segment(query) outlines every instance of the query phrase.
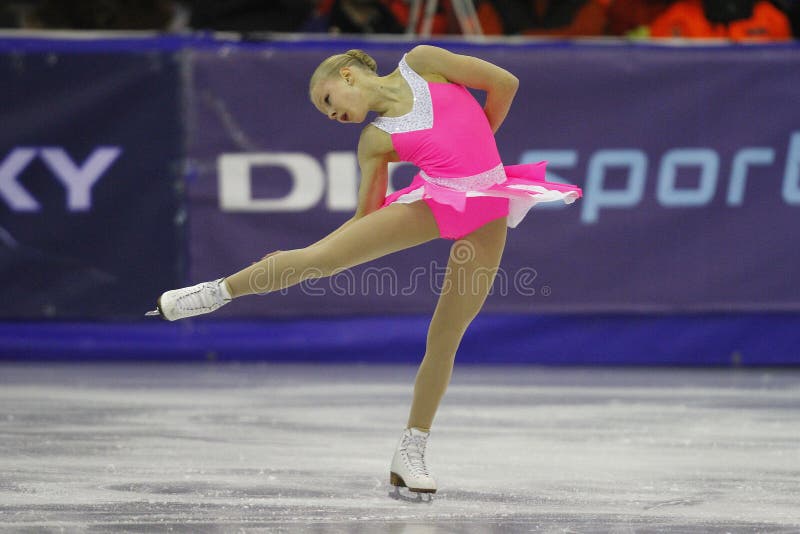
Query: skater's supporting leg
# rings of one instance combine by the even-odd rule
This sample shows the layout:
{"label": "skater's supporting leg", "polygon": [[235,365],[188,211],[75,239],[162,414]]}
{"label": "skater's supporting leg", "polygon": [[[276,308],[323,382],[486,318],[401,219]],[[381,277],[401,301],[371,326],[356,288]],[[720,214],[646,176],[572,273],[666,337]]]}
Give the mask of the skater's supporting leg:
{"label": "skater's supporting leg", "polygon": [[392,204],[356,220],[328,239],[304,248],[278,252],[226,278],[227,286],[232,297],[275,291],[294,285],[306,279],[329,276],[334,273],[431,240],[439,237],[439,231],[430,209],[423,200],[407,204]]}
{"label": "skater's supporting leg", "polygon": [[505,244],[507,227],[505,217],[486,224],[453,244],[442,290],[428,331],[426,352],[417,374],[412,405],[407,427],[429,430],[440,402],[450,381],[455,355],[462,337],[471,321],[479,312],[494,281]]}

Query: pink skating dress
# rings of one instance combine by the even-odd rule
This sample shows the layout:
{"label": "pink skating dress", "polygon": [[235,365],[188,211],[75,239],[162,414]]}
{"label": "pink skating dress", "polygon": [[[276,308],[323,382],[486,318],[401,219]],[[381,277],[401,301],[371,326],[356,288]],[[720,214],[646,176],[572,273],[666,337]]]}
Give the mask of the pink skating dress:
{"label": "pink skating dress", "polygon": [[545,162],[508,166],[503,165],[498,152],[494,136],[483,109],[466,88],[458,84],[428,82],[407,65],[404,55],[399,64],[400,73],[412,89],[414,100],[412,110],[401,117],[379,117],[371,124],[390,134],[394,148],[401,160],[415,164],[420,170],[409,186],[387,196],[381,208],[394,203],[409,203],[422,199],[429,205],[443,238],[460,239],[485,224],[500,217],[507,217],[507,225],[512,228],[517,226],[531,208],[539,202],[561,201],[570,204],[583,195],[580,187],[545,181]]}

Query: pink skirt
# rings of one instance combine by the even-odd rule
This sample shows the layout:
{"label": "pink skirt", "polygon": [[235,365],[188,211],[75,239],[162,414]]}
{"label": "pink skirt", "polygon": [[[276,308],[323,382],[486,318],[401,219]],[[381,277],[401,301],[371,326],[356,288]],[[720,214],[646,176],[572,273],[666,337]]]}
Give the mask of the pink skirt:
{"label": "pink skirt", "polygon": [[531,208],[541,202],[562,201],[568,205],[583,195],[581,189],[573,185],[548,182],[545,178],[546,162],[539,163],[496,167],[488,171],[471,176],[456,178],[433,178],[420,171],[410,185],[387,196],[381,207],[396,203],[409,203],[423,199],[430,208],[436,221],[442,238],[457,240],[489,222],[502,217],[507,217],[507,226],[515,228]]}

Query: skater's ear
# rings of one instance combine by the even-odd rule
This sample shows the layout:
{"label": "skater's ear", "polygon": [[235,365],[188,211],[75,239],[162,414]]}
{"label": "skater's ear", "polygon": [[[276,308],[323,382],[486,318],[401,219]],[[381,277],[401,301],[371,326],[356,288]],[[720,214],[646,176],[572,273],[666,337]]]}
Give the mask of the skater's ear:
{"label": "skater's ear", "polygon": [[339,71],[340,75],[347,85],[352,86],[355,82],[357,76],[356,69],[352,69],[352,68],[348,66],[346,67],[342,67]]}

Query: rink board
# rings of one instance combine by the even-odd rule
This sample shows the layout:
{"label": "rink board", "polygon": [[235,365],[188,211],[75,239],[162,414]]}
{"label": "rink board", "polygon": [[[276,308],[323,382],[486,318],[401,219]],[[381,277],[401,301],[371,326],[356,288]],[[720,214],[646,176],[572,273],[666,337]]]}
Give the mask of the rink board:
{"label": "rink board", "polygon": [[[0,359],[22,361],[124,361],[128,360],[205,362],[262,361],[311,363],[357,362],[370,364],[418,363],[424,354],[426,330],[430,319],[427,315],[349,318],[242,321],[189,320],[178,323],[31,323],[0,323]],[[752,314],[669,316],[625,315],[583,316],[482,314],[470,325],[457,354],[458,363],[487,364],[701,366],[739,367],[800,365],[800,317],[794,314]]]}

